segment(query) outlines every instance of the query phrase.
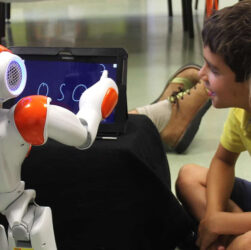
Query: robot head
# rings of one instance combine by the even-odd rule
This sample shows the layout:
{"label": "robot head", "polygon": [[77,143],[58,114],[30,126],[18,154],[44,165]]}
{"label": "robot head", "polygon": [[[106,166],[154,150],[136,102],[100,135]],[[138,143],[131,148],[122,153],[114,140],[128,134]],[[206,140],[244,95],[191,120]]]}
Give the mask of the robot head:
{"label": "robot head", "polygon": [[21,94],[24,89],[26,84],[27,74],[25,65],[23,60],[18,56],[11,53],[11,51],[4,47],[0,45],[0,103],[1,103],[9,99],[16,97]]}

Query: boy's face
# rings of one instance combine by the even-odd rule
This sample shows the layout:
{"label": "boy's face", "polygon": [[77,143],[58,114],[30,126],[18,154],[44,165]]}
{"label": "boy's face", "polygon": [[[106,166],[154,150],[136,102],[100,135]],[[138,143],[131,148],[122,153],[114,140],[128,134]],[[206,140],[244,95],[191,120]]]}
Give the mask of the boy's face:
{"label": "boy's face", "polygon": [[207,45],[203,50],[204,58],[205,62],[199,73],[200,78],[204,81],[210,97],[211,97],[213,106],[217,108],[237,107],[247,109],[249,109],[249,90],[247,82],[236,82],[235,78],[235,74],[230,68],[224,61],[222,57],[218,55],[211,52],[210,48]]}

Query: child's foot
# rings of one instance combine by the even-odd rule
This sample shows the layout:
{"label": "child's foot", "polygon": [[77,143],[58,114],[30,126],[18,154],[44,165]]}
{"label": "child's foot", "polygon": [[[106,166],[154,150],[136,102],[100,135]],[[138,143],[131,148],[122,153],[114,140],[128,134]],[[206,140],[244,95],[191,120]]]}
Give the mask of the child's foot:
{"label": "child's foot", "polygon": [[211,105],[211,101],[209,97],[206,89],[204,84],[201,80],[192,88],[188,90],[179,93],[168,98],[168,100],[172,103],[172,107],[171,116],[168,123],[165,127],[160,133],[163,142],[166,149],[167,150],[177,151],[175,152],[181,153],[185,151],[192,141],[199,128],[200,123],[203,116],[208,109]]}
{"label": "child's foot", "polygon": [[182,67],[175,72],[169,79],[162,93],[161,94],[154,102],[155,103],[162,100],[166,99],[170,96],[175,92],[185,91],[186,90],[192,88],[195,84],[199,82],[200,78],[199,79],[199,74],[200,66],[195,64],[190,64]]}
{"label": "child's foot", "polygon": [[202,117],[210,106],[211,102],[203,84],[199,80],[198,73],[200,69],[198,65],[188,65],[178,70],[167,84],[159,98],[153,103],[128,112],[132,114],[143,114],[149,117],[153,122],[159,131],[167,151],[172,150],[181,153],[189,146],[197,131]]}
{"label": "child's foot", "polygon": [[198,65],[193,64],[187,65],[180,68],[168,81],[162,93],[152,104],[141,107],[136,108],[136,109],[129,112],[131,114],[143,114],[149,117],[153,122],[157,128],[160,133],[162,131],[169,121],[171,114],[171,106],[168,100],[167,102],[168,97],[169,97],[175,93],[179,93],[179,92],[187,90],[193,87],[199,80],[198,71],[199,73],[200,68]]}

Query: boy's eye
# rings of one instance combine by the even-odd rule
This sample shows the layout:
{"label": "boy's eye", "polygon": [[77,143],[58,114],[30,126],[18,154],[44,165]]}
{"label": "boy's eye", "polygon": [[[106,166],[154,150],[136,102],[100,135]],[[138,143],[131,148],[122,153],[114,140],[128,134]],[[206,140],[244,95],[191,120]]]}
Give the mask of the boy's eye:
{"label": "boy's eye", "polygon": [[210,67],[211,72],[216,75],[220,74],[219,73],[217,69]]}

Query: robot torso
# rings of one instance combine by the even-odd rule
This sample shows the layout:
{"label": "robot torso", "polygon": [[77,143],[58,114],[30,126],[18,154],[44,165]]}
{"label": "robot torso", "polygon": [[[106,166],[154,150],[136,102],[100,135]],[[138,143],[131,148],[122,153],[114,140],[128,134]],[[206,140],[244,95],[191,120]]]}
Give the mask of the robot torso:
{"label": "robot torso", "polygon": [[22,137],[18,131],[14,122],[13,109],[8,110],[6,109],[0,109],[0,194],[3,193],[12,192],[20,184],[21,178],[21,166],[29,150],[30,146]]}

